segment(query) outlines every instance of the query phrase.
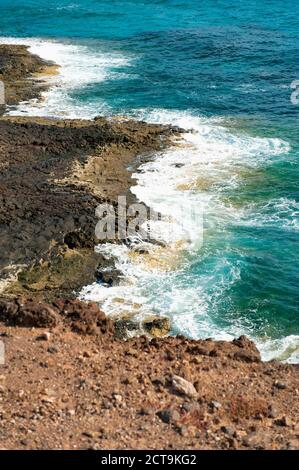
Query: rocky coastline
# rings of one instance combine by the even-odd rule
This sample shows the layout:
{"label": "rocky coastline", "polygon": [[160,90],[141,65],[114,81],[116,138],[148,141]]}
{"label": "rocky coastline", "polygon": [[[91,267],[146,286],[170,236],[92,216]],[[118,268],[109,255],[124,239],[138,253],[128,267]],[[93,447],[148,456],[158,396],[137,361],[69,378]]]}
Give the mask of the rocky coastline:
{"label": "rocky coastline", "polygon": [[[0,79],[5,85],[5,101],[7,105],[12,106],[16,105],[21,102],[41,98],[41,94],[47,87],[45,80],[38,78],[49,74],[56,73],[59,67],[50,61],[46,61],[35,55],[31,54],[26,46],[20,45],[0,45]],[[5,106],[0,106],[0,115],[5,112]]]}
{"label": "rocky coastline", "polygon": [[[0,186],[0,206],[1,244],[5,247],[0,256],[0,271],[3,279],[9,279],[18,273],[15,282],[6,284],[2,295],[11,296],[26,294],[45,299],[52,299],[60,296],[73,297],[83,285],[96,280],[96,273],[100,273],[101,263],[108,264],[100,255],[94,254],[96,223],[95,209],[100,203],[109,202],[117,208],[117,195],[126,195],[128,203],[135,202],[129,187],[133,184],[131,176],[134,166],[153,151],[165,145],[175,131],[170,128],[129,121],[119,123],[99,118],[93,121],[60,121],[40,119],[3,117],[0,121],[0,163],[1,167]],[[131,170],[126,170],[130,164]]]}
{"label": "rocky coastline", "polygon": [[[95,209],[101,202],[108,202],[116,206],[118,195],[126,195],[129,203],[136,201],[130,190],[134,170],[154,152],[167,146],[180,131],[169,126],[152,125],[125,119],[63,120],[8,116],[3,106],[0,127],[0,339],[5,345],[5,363],[0,366],[0,448],[11,449],[138,449],[299,449],[298,405],[299,393],[298,365],[281,364],[276,361],[263,363],[254,344],[244,337],[232,342],[194,341],[181,337],[163,337],[169,330],[169,325],[156,319],[143,324],[146,335],[123,341],[126,322],[113,322],[100,311],[97,305],[77,301],[76,296],[82,286],[100,279],[114,283],[119,274],[102,255],[95,253]],[[51,70],[54,74],[58,66],[31,54],[26,46],[0,45],[0,78],[5,85],[8,106],[34,98],[38,100],[48,84],[43,78]]]}

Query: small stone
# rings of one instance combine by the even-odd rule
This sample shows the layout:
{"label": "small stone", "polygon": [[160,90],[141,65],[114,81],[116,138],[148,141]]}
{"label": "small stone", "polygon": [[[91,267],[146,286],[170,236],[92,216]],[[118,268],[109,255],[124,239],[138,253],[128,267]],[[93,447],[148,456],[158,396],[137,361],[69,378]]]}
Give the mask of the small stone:
{"label": "small stone", "polygon": [[287,388],[287,385],[283,382],[276,380],[274,383],[274,387],[278,388],[278,389],[282,390]]}
{"label": "small stone", "polygon": [[194,382],[194,386],[197,392],[200,393],[202,386],[202,382],[197,380],[197,381]]}
{"label": "small stone", "polygon": [[188,430],[187,426],[183,425],[182,426],[178,426],[177,429],[177,430],[181,436],[186,437],[188,437]]}
{"label": "small stone", "polygon": [[2,332],[4,333],[0,333],[0,337],[5,338],[13,338],[13,334],[6,332]]}
{"label": "small stone", "polygon": [[86,431],[82,432],[82,435],[89,438],[95,438],[97,435],[97,433],[89,431]]}
{"label": "small stone", "polygon": [[163,422],[169,424],[169,423],[173,423],[179,420],[180,418],[180,417],[179,413],[175,410],[169,408],[159,411],[157,414]]}
{"label": "small stone", "polygon": [[291,439],[287,444],[287,450],[298,450],[299,448],[299,444],[298,439]]}
{"label": "small stone", "polygon": [[158,317],[154,317],[152,318],[144,321],[142,325],[146,332],[148,332],[151,336],[156,337],[161,337],[166,336],[169,332],[171,327],[169,318]]}
{"label": "small stone", "polygon": [[197,402],[196,404],[187,401],[182,404],[182,408],[185,412],[189,413],[196,412],[197,409],[198,411],[198,406]]}
{"label": "small stone", "polygon": [[75,414],[75,410],[74,409],[71,409],[67,410],[67,415],[72,416],[76,415]]}
{"label": "small stone", "polygon": [[231,437],[234,437],[236,434],[236,432],[234,428],[230,426],[223,426],[219,429],[221,429],[221,431]]}
{"label": "small stone", "polygon": [[292,423],[290,419],[286,416],[282,416],[284,417],[275,420],[274,423],[275,424],[279,426],[286,427],[288,427],[292,425]]}
{"label": "small stone", "polygon": [[116,403],[121,403],[123,399],[122,396],[123,395],[117,394],[113,394],[113,397]]}
{"label": "small stone", "polygon": [[185,395],[191,398],[197,398],[198,394],[193,384],[179,376],[175,375],[172,378],[172,385],[175,391],[182,395]]}
{"label": "small stone", "polygon": [[41,401],[45,403],[49,403],[50,404],[55,402],[56,398],[56,392],[53,390],[49,388],[45,388],[40,398],[41,398]]}
{"label": "small stone", "polygon": [[45,403],[53,404],[55,401],[55,397],[50,397],[46,395],[42,395],[41,397],[41,401]]}
{"label": "small stone", "polygon": [[169,351],[167,351],[166,355],[166,359],[169,361],[174,361],[176,358],[175,354],[173,352]]}
{"label": "small stone", "polygon": [[49,341],[51,336],[52,335],[48,332],[45,332],[41,334],[42,335],[37,336],[36,340],[39,341]]}
{"label": "small stone", "polygon": [[149,407],[142,407],[139,412],[139,414],[144,416],[153,414],[153,408]]}
{"label": "small stone", "polygon": [[54,390],[50,388],[45,388],[44,391],[45,394],[49,396],[56,396],[56,394],[55,390]]}
{"label": "small stone", "polygon": [[197,365],[202,363],[203,361],[203,357],[199,356],[197,356],[191,361],[195,364],[197,364]]}
{"label": "small stone", "polygon": [[96,444],[98,443],[95,444],[90,447],[90,450],[94,451],[98,451],[102,449],[101,448],[100,444]]}
{"label": "small stone", "polygon": [[102,405],[102,408],[107,410],[113,408],[113,405],[110,400],[106,399],[103,399],[102,403],[101,407]]}
{"label": "small stone", "polygon": [[244,437],[243,441],[243,445],[247,447],[252,448],[259,450],[263,450],[269,447],[270,437],[265,431],[261,432],[253,432]]}
{"label": "small stone", "polygon": [[159,385],[164,386],[166,385],[166,381],[165,377],[161,376],[152,376],[151,378],[151,382],[155,385]]}
{"label": "small stone", "polygon": [[84,351],[83,353],[83,357],[87,358],[91,358],[92,356],[90,352],[88,351]]}
{"label": "small stone", "polygon": [[131,356],[138,357],[138,353],[137,350],[136,350],[132,348],[128,348],[128,349],[125,354],[129,356]]}
{"label": "small stone", "polygon": [[134,253],[143,254],[150,254],[149,249],[145,248],[147,247],[141,246],[136,246],[132,248],[132,250]]}
{"label": "small stone", "polygon": [[184,425],[176,427],[178,432],[179,432],[182,437],[192,437],[192,438],[196,437],[200,437],[200,434],[198,430],[195,426],[189,426]]}
{"label": "small stone", "polygon": [[175,163],[174,166],[176,168],[181,168],[186,165],[183,163]]}
{"label": "small stone", "polygon": [[50,346],[47,350],[49,353],[54,354],[59,352],[58,348],[54,346]]}
{"label": "small stone", "polygon": [[236,439],[232,437],[230,437],[229,436],[228,441],[229,448],[233,449],[237,449],[238,447],[238,443]]}
{"label": "small stone", "polygon": [[247,434],[246,431],[242,430],[237,430],[236,429],[235,434],[236,439],[237,439],[241,440],[245,438]]}
{"label": "small stone", "polygon": [[278,414],[278,410],[272,405],[270,405],[268,409],[268,417],[273,419],[277,418]]}
{"label": "small stone", "polygon": [[210,408],[214,410],[219,410],[222,406],[219,402],[215,401],[211,401],[209,404]]}

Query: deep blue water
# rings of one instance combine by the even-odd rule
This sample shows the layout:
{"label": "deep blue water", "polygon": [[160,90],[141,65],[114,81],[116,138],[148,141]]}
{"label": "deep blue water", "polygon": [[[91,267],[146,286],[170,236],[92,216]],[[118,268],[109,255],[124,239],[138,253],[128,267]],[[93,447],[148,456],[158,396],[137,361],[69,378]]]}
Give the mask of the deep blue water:
{"label": "deep blue water", "polygon": [[[188,122],[200,127],[199,118],[208,124],[206,139],[198,140],[198,157],[226,152],[228,156],[208,170],[207,176],[213,180],[213,170],[218,177],[205,190],[193,188],[198,197],[213,196],[205,220],[206,232],[203,245],[196,254],[187,255],[184,266],[163,280],[151,280],[147,303],[155,312],[173,315],[175,330],[194,336],[244,332],[261,341],[265,338],[277,341],[264,347],[268,358],[275,348],[284,356],[299,361],[299,267],[298,263],[299,165],[299,106],[291,103],[291,83],[299,77],[299,3],[292,0],[254,0],[126,0],[55,0],[50,2],[43,0],[1,0],[0,37],[33,38],[36,45],[40,39],[53,40],[78,49],[54,52],[54,57],[66,63],[65,91],[57,91],[49,98],[49,106],[38,113],[54,114],[59,107],[72,116],[92,117],[97,114],[129,114],[172,123],[184,115]],[[194,300],[179,302],[177,298],[187,290]],[[230,173],[234,182],[228,184]],[[164,300],[156,304],[156,297]]]}

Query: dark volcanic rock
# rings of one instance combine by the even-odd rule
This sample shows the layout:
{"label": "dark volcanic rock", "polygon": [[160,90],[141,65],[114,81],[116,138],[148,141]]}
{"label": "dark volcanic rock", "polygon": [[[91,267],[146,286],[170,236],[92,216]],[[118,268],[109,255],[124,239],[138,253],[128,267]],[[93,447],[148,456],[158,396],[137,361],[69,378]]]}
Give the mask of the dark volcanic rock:
{"label": "dark volcanic rock", "polygon": [[126,339],[131,336],[140,333],[140,326],[139,322],[134,320],[134,319],[125,318],[121,318],[116,320],[115,320],[114,324],[116,337],[120,339]]}
{"label": "dark volcanic rock", "polygon": [[0,321],[12,326],[35,327],[53,327],[57,325],[59,321],[58,313],[56,309],[51,306],[41,302],[36,302],[34,301],[18,299],[10,302],[0,301]]}
{"label": "dark volcanic rock", "polygon": [[95,274],[97,281],[110,287],[114,286],[119,284],[120,278],[123,277],[123,273],[115,267],[115,263],[113,258],[108,259],[103,256],[102,255],[99,264],[96,270]]}
{"label": "dark volcanic rock", "polygon": [[66,300],[60,299],[50,304],[29,299],[23,299],[22,298],[11,301],[0,300],[0,321],[10,326],[44,328],[46,327],[51,328],[55,327],[61,322],[72,330],[78,333],[101,336],[103,334],[113,335],[114,331],[114,327],[112,321],[101,311],[96,303],[87,303],[76,300]]}
{"label": "dark volcanic rock", "polygon": [[157,414],[163,422],[167,424],[171,423],[175,423],[180,419],[180,415],[179,414],[176,410],[169,408],[159,411]]}
{"label": "dark volcanic rock", "polygon": [[170,331],[170,322],[169,318],[163,317],[154,317],[150,319],[146,319],[142,324],[142,325],[146,332],[148,332],[151,336],[158,337],[162,337],[167,335]]}
{"label": "dark volcanic rock", "polygon": [[63,319],[66,324],[70,325],[72,330],[79,333],[96,335],[100,336],[106,333],[112,335],[114,332],[113,322],[101,311],[96,303],[91,302],[89,303],[81,302],[77,300],[59,300],[54,303],[54,305],[58,310]]}
{"label": "dark volcanic rock", "polygon": [[237,359],[244,362],[260,362],[261,358],[260,353],[255,344],[245,336],[241,336],[240,338],[234,340],[233,343],[234,344],[240,348],[240,350],[235,353],[234,356]]}
{"label": "dark volcanic rock", "polygon": [[[95,236],[95,228],[98,221],[95,215],[95,209],[101,202],[109,202],[116,208],[118,195],[126,195],[129,203],[136,201],[130,190],[132,183],[131,177],[135,160],[137,166],[142,154],[147,154],[169,143],[169,137],[177,131],[168,126],[151,125],[141,122],[109,120],[99,117],[93,121],[71,120],[62,121],[38,118],[0,118],[0,242],[1,246],[0,261],[0,280],[9,279],[18,274],[17,282],[9,292],[9,296],[38,293],[40,298],[53,299],[60,295],[71,298],[85,284],[98,280],[109,285],[116,283],[118,274],[112,264],[108,269],[103,269],[103,259],[93,253],[94,247],[98,242]],[[0,78],[5,84],[7,104],[15,104],[21,101],[39,97],[47,84],[41,80],[41,74],[45,76],[57,72],[58,65],[45,61],[29,52],[27,46],[0,45]],[[8,295],[7,286],[1,283],[0,290]]]}
{"label": "dark volcanic rock", "polygon": [[[35,122],[29,119],[0,119],[0,241],[2,248],[0,255],[0,274],[6,270],[7,266],[26,265],[31,266],[30,270],[19,276],[20,288],[35,292],[45,292],[44,296],[54,298],[58,295],[71,295],[84,284],[99,280],[109,285],[115,284],[120,273],[115,271],[113,265],[107,270],[107,264],[103,259],[93,253],[94,247],[98,242],[95,237],[95,228],[98,221],[95,215],[95,209],[101,203],[106,201],[116,205],[117,195],[128,194],[131,183],[131,173],[127,171],[127,165],[139,152],[161,147],[161,134],[166,138],[171,132],[169,128],[130,121],[121,124],[99,119],[95,121],[61,121],[39,120]],[[57,276],[60,272],[60,279],[57,284]]]}

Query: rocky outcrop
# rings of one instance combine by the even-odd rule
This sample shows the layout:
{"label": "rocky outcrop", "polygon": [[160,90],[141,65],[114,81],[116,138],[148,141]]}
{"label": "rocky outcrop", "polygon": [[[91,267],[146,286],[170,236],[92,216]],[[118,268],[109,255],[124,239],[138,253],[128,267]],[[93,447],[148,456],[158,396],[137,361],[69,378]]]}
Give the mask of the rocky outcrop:
{"label": "rocky outcrop", "polygon": [[78,300],[71,300],[59,299],[50,304],[36,300],[19,298],[11,301],[0,301],[0,321],[6,325],[13,326],[35,328],[52,328],[63,324],[64,327],[76,332],[83,334],[94,335],[100,336],[108,333],[112,335],[114,332],[114,327],[112,321],[98,308],[97,304],[81,302]]}
{"label": "rocky outcrop", "polygon": [[167,335],[170,331],[171,327],[169,318],[163,317],[153,317],[151,318],[146,319],[142,322],[142,326],[144,330],[152,336],[155,337],[162,337]]}
{"label": "rocky outcrop", "polygon": [[145,335],[151,338],[159,338],[167,336],[171,330],[171,324],[170,319],[166,317],[152,316],[150,318],[142,319],[138,318],[133,314],[125,314],[125,315],[116,317],[114,320],[115,330],[115,335],[120,339],[127,339],[136,336]]}
{"label": "rocky outcrop", "polygon": [[[0,255],[0,273],[5,277],[9,266],[26,266],[18,276],[18,281],[10,292],[12,296],[27,293],[49,299],[62,295],[70,297],[84,285],[99,279],[110,284],[117,279],[116,271],[107,274],[107,261],[94,253],[96,223],[95,209],[100,202],[108,201],[115,205],[118,195],[128,195],[128,204],[135,199],[129,190],[132,183],[131,174],[135,157],[143,152],[150,152],[166,144],[173,132],[172,128],[130,121],[120,123],[99,119],[92,121],[51,121],[41,119],[3,118],[0,122],[0,241],[2,248]],[[130,162],[131,171],[126,170]],[[103,262],[105,269],[100,269]]]}
{"label": "rocky outcrop", "polygon": [[51,305],[48,305],[42,302],[37,302],[30,300],[16,299],[10,302],[0,301],[0,321],[10,326],[31,327],[37,327],[41,328],[46,327],[54,327],[58,325],[59,319],[56,309]]}
{"label": "rocky outcrop", "polygon": [[[95,236],[95,228],[98,221],[95,215],[95,209],[101,202],[108,202],[116,206],[118,196],[126,194],[128,204],[136,201],[129,189],[133,183],[131,176],[137,165],[152,152],[170,143],[170,138],[179,131],[168,126],[153,125],[121,119],[111,119],[97,118],[93,121],[73,120],[57,120],[37,118],[3,117],[0,122],[0,243],[2,248],[0,255],[0,295],[12,298],[24,295],[44,300],[52,300],[58,297],[74,298],[82,286],[97,281],[109,286],[117,284],[122,273],[115,269],[113,262],[94,252],[94,247],[98,242]],[[0,77],[5,83],[8,104],[37,97],[46,84],[40,81],[40,74],[48,72],[53,65],[30,53],[26,46],[2,45],[0,49]]]}
{"label": "rocky outcrop", "polygon": [[[45,81],[39,79],[38,74],[46,73],[49,74],[51,68],[54,74],[57,66],[51,62],[46,61],[37,56],[32,54],[28,51],[28,47],[21,45],[0,45],[0,80],[4,83],[5,89],[5,99],[6,105],[14,105],[27,100],[39,98],[41,94],[47,87]],[[0,106],[0,114],[6,110],[6,106]]]}

